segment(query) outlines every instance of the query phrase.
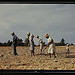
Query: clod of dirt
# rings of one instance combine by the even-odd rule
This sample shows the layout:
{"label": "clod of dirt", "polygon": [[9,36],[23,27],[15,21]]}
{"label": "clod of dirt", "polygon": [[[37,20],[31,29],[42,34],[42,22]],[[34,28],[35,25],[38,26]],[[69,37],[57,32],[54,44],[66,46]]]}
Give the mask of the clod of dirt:
{"label": "clod of dirt", "polygon": [[0,57],[3,57],[3,55],[0,55]]}
{"label": "clod of dirt", "polygon": [[75,62],[73,61],[72,60],[71,64],[74,64]]}
{"label": "clod of dirt", "polygon": [[55,69],[57,69],[57,67],[52,68]]}
{"label": "clod of dirt", "polygon": [[58,62],[58,60],[53,60],[54,62]]}

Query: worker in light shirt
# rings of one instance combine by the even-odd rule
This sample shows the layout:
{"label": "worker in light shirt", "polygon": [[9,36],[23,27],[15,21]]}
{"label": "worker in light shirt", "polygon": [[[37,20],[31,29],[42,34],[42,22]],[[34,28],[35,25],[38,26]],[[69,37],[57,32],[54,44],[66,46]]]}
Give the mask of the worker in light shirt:
{"label": "worker in light shirt", "polygon": [[67,44],[66,47],[66,56],[69,55],[70,51],[70,47],[69,49],[70,44]]}
{"label": "worker in light shirt", "polygon": [[41,53],[42,55],[43,44],[43,40],[41,38],[40,39],[38,35],[36,35],[36,39],[37,37],[39,42],[40,42],[40,47]]}
{"label": "worker in light shirt", "polygon": [[34,35],[32,33],[29,38],[30,46],[31,56],[32,58],[32,53],[35,57],[34,52],[35,48],[34,47],[34,39],[33,41]]}
{"label": "worker in light shirt", "polygon": [[47,47],[49,46],[48,53],[51,59],[51,55],[54,55],[54,58],[56,58],[55,53],[56,51],[54,42],[52,38],[52,37],[49,36],[51,35],[45,34],[45,36],[47,39],[48,40]]}

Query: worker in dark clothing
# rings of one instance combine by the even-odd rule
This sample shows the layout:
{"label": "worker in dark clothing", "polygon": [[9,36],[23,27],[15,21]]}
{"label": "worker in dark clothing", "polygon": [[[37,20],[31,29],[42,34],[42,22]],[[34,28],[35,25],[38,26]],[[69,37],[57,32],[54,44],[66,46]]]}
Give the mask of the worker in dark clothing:
{"label": "worker in dark clothing", "polygon": [[16,55],[17,55],[16,49],[17,43],[17,37],[13,31],[11,34],[13,37],[12,48],[13,46],[13,54]]}

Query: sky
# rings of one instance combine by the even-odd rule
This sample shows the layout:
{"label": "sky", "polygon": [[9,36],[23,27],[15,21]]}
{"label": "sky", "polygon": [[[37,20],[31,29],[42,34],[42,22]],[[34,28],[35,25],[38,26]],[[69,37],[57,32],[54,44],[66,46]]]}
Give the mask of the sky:
{"label": "sky", "polygon": [[39,43],[38,42],[37,38],[35,38],[36,35],[38,35],[42,38],[45,43],[47,43],[47,39],[43,36],[46,34],[48,34],[55,40],[53,41],[57,43],[60,42],[63,37],[65,41],[65,43],[71,43],[75,44],[75,4],[0,4],[0,42],[7,42],[9,40],[13,41],[12,40],[11,32],[15,32],[16,35],[21,39],[25,40],[27,32],[31,32],[29,33],[34,34],[34,40],[35,44]]}

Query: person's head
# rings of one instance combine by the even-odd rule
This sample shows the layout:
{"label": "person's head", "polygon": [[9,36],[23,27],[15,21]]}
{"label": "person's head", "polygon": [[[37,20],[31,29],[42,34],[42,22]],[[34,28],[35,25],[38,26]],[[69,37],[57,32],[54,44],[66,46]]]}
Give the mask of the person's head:
{"label": "person's head", "polygon": [[27,36],[30,36],[30,32],[27,32]]}
{"label": "person's head", "polygon": [[35,35],[31,34],[31,37],[34,38],[34,36]]}
{"label": "person's head", "polygon": [[36,34],[36,38],[39,38],[38,34],[37,36]]}
{"label": "person's head", "polygon": [[48,39],[50,35],[46,34],[45,33],[45,38],[47,38]]}
{"label": "person's head", "polygon": [[32,33],[32,38],[34,38],[34,35]]}
{"label": "person's head", "polygon": [[15,33],[13,32],[11,32],[11,34],[13,37]]}
{"label": "person's head", "polygon": [[69,47],[69,44],[66,45]]}

